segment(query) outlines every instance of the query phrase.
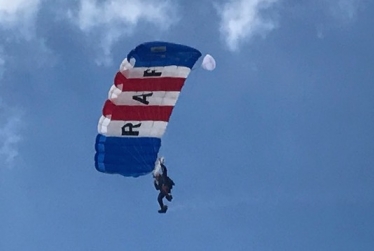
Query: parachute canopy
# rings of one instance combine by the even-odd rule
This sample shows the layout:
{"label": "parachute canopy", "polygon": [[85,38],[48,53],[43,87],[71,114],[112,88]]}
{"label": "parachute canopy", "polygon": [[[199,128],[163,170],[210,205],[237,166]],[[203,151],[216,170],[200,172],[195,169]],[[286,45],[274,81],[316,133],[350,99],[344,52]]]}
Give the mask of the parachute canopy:
{"label": "parachute canopy", "polygon": [[101,117],[98,124],[98,132],[95,145],[95,166],[98,171],[105,173],[120,174],[124,176],[131,176],[136,177],[150,173],[154,169],[161,144],[161,139],[164,134],[172,112],[185,81],[197,60],[201,57],[201,53],[194,48],[178,44],[163,42],[149,42],[141,44],[131,51],[123,61],[119,71],[115,74],[114,82],[109,91],[108,98],[104,104]]}

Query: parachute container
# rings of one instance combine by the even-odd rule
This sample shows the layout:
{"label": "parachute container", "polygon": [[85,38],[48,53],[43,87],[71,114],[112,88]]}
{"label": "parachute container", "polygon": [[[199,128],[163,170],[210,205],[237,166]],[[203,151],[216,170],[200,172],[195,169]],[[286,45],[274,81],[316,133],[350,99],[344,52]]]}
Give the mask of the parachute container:
{"label": "parachute container", "polygon": [[102,110],[102,115],[98,123],[98,133],[95,144],[95,167],[99,172],[136,177],[150,173],[154,169],[161,144],[161,139],[164,134],[174,107],[184,84],[192,68],[201,55],[199,51],[191,47],[183,45],[165,42],[148,42],[138,46],[130,52],[125,60],[121,63],[119,71],[115,75],[114,82],[110,89]]}

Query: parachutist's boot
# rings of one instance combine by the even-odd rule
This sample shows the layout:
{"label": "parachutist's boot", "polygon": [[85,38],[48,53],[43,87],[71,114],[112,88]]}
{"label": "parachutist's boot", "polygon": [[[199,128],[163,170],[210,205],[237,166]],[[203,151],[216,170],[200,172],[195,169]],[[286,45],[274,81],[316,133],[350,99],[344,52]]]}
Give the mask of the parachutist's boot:
{"label": "parachutist's boot", "polygon": [[168,208],[165,204],[162,209],[158,210],[159,213],[166,213],[166,212]]}
{"label": "parachutist's boot", "polygon": [[173,197],[171,194],[169,194],[165,196],[166,198],[169,202],[172,201]]}

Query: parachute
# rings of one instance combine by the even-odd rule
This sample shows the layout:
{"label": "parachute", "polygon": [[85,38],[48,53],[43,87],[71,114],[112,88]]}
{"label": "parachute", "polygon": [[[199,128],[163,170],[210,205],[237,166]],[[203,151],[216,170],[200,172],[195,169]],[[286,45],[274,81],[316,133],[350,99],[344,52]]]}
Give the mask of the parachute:
{"label": "parachute", "polygon": [[148,42],[139,45],[128,54],[121,64],[119,71],[115,74],[114,82],[110,89],[102,110],[102,115],[98,123],[98,131],[95,144],[95,167],[99,172],[122,175],[128,177],[138,177],[150,173],[155,167],[161,143],[161,139],[164,134],[174,107],[184,84],[192,68],[201,56],[200,51],[186,45],[164,42]]}

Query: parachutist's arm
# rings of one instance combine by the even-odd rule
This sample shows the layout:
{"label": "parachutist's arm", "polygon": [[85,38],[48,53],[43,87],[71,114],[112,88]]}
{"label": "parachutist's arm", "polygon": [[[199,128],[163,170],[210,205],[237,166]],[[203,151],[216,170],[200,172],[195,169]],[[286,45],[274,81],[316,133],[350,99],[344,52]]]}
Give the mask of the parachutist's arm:
{"label": "parachutist's arm", "polygon": [[158,185],[155,179],[154,184],[154,186],[156,190],[160,190]]}
{"label": "parachutist's arm", "polygon": [[165,165],[161,163],[161,167],[163,176],[166,177],[167,177],[167,169]]}

